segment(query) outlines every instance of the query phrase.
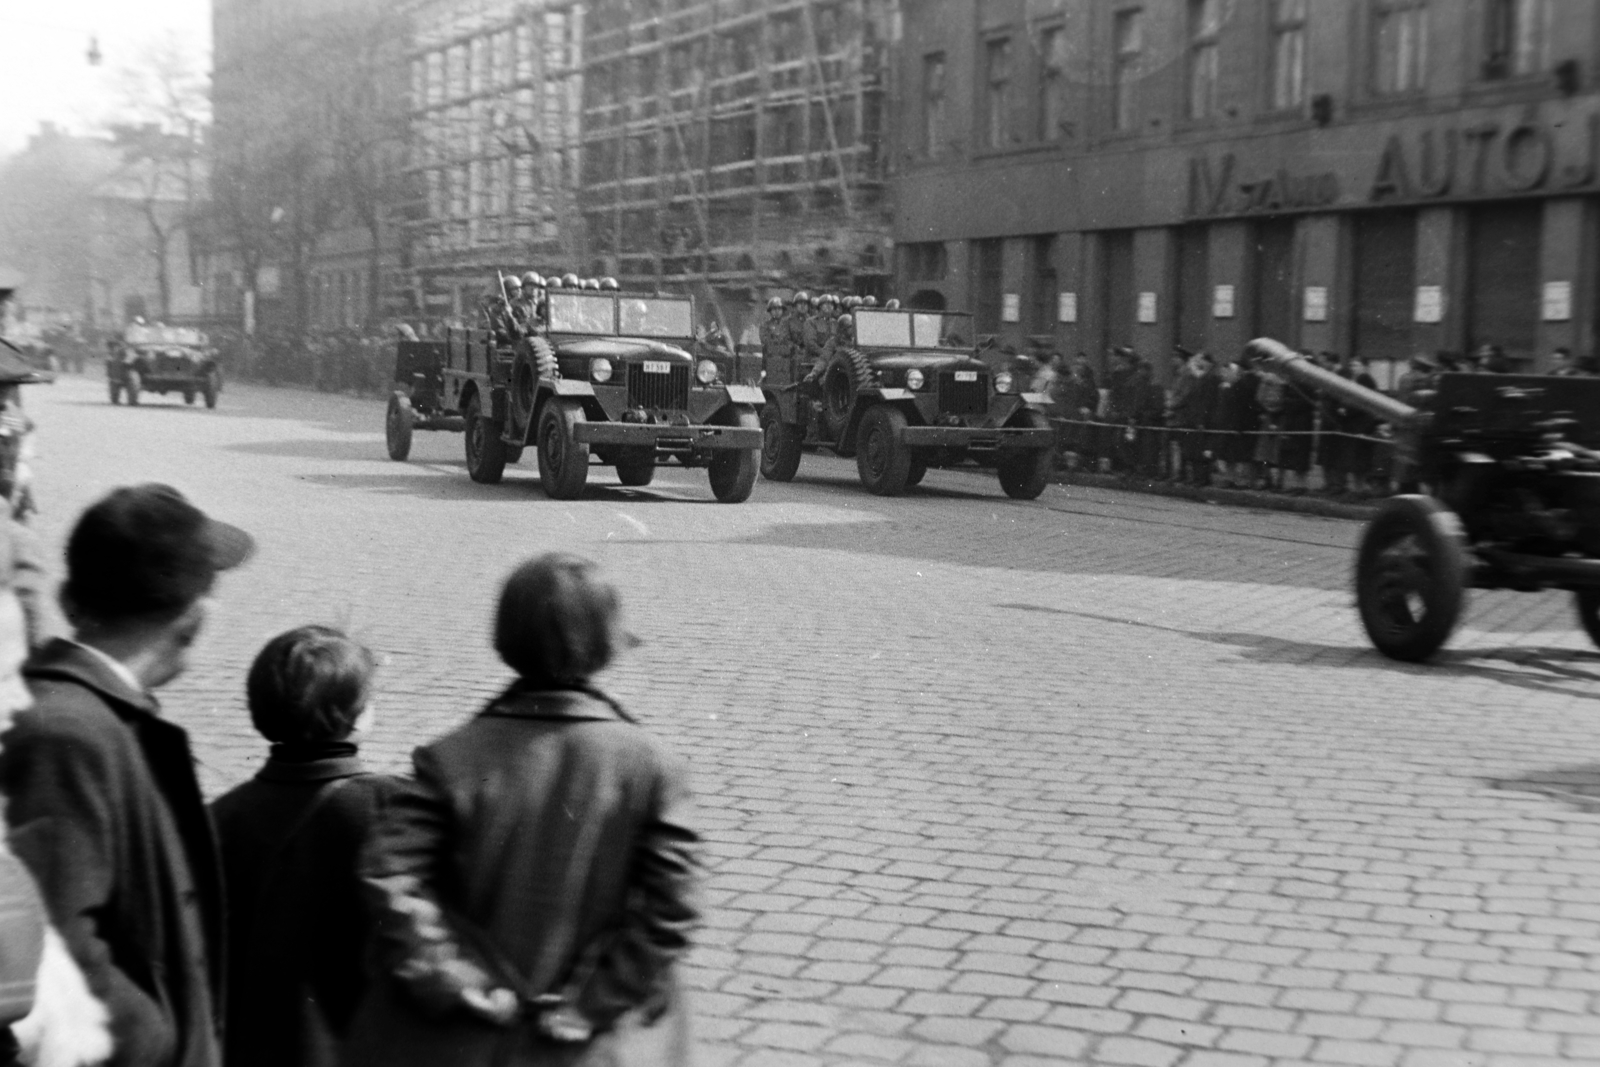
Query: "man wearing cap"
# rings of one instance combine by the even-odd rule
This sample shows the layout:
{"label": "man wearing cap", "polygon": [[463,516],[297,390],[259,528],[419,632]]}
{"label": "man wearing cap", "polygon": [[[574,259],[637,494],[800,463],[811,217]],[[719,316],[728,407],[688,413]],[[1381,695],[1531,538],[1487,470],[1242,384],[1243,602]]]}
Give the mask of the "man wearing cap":
{"label": "man wearing cap", "polygon": [[245,532],[210,519],[169,486],[144,485],[117,489],[84,512],[67,541],[67,576],[59,596],[74,636],[46,644],[24,670],[36,706],[18,714],[0,741],[0,789],[6,800],[12,847],[36,878],[53,922],[111,1016],[114,1067],[215,1067],[220,1061],[222,925],[219,859],[185,731],[163,719],[152,692],[180,675],[205,619],[205,601],[218,575],[248,558],[254,545]]}

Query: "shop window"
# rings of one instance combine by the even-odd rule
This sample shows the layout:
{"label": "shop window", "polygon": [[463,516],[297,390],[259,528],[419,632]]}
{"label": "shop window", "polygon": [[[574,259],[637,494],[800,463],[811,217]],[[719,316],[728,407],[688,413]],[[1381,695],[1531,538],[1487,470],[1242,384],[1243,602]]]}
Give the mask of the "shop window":
{"label": "shop window", "polygon": [[938,158],[942,153],[947,134],[946,83],[946,55],[942,51],[924,56],[923,73],[923,89],[924,149],[928,159]]}
{"label": "shop window", "polygon": [[1543,205],[1536,201],[1477,207],[1468,212],[1469,241],[1467,323],[1470,346],[1498,345],[1513,359],[1526,360],[1534,356],[1538,327],[1542,219]]}
{"label": "shop window", "polygon": [[1040,33],[1039,46],[1040,63],[1038,113],[1039,123],[1038,138],[1045,142],[1060,140],[1066,136],[1069,126],[1066,97],[1067,37],[1063,26],[1048,27]]}
{"label": "shop window", "polygon": [[1003,238],[978,240],[974,244],[974,305],[975,329],[980,333],[999,333],[1003,298]]}
{"label": "shop window", "polygon": [[1354,217],[1354,261],[1352,303],[1352,329],[1353,353],[1368,361],[1403,360],[1411,356],[1411,336],[1415,286],[1417,225],[1414,211],[1362,213]]}
{"label": "shop window", "polygon": [[937,282],[945,279],[948,269],[946,246],[943,242],[913,242],[901,246],[905,274],[908,280],[918,282]]}
{"label": "shop window", "polygon": [[1195,120],[1210,118],[1216,114],[1219,73],[1219,39],[1221,24],[1221,0],[1189,0],[1188,98],[1187,116]]}
{"label": "shop window", "polygon": [[1011,141],[1012,91],[1012,46],[1010,38],[996,38],[986,42],[986,80],[985,141],[989,149],[1005,148]]}
{"label": "shop window", "polygon": [[1112,88],[1112,125],[1115,130],[1130,130],[1136,125],[1137,81],[1143,45],[1142,11],[1136,7],[1116,12],[1113,25]]}
{"label": "shop window", "polygon": [[1271,106],[1275,111],[1299,108],[1305,100],[1306,30],[1308,0],[1272,0],[1270,70]]}
{"label": "shop window", "polygon": [[1489,0],[1486,12],[1485,53],[1482,76],[1490,80],[1530,75],[1542,72],[1548,65],[1548,48],[1550,33],[1551,5],[1549,0]]}
{"label": "shop window", "polygon": [[1039,235],[1031,239],[1030,248],[1032,282],[1030,328],[1033,333],[1049,333],[1055,329],[1058,286],[1058,277],[1055,261],[1056,239],[1054,235]]}
{"label": "shop window", "polygon": [[1380,95],[1407,93],[1419,91],[1425,86],[1428,10],[1426,0],[1373,0],[1373,90]]}

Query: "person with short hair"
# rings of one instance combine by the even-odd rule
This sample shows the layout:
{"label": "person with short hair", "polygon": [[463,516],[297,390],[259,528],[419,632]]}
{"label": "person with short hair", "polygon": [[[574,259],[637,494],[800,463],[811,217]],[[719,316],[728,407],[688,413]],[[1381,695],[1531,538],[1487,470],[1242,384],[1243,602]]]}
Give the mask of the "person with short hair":
{"label": "person with short hair", "polygon": [[372,652],[335,628],[314,625],[295,628],[272,638],[256,657],[245,684],[253,727],[272,745],[267,763],[255,777],[212,802],[227,890],[229,944],[226,1067],[331,1067],[362,995],[369,924],[357,868],[360,848],[394,786],[391,778],[366,772],[354,740],[368,714],[375,662]]}
{"label": "person with short hair", "polygon": [[520,564],[504,583],[495,620],[494,647],[518,678],[471,721],[414,753],[415,779],[398,792],[369,844],[363,870],[377,908],[382,973],[356,1024],[344,1063],[358,1067],[424,1067],[634,1062],[670,1067],[689,1058],[686,1015],[673,973],[696,923],[697,837],[688,820],[688,788],[684,767],[591,682],[624,643],[618,594],[588,560],[555,552]]}
{"label": "person with short hair", "polygon": [[67,576],[59,597],[74,635],[45,645],[24,670],[36,705],[17,714],[0,741],[0,790],[5,795],[12,847],[37,879],[52,920],[95,993],[110,1010],[114,1067],[215,1067],[220,1061],[223,944],[221,879],[211,822],[203,804],[186,731],[162,718],[153,692],[182,674],[206,618],[206,602],[219,574],[246,561],[254,547],[245,531],[211,519],[170,486],[149,484],[116,489],[82,513],[67,542]]}

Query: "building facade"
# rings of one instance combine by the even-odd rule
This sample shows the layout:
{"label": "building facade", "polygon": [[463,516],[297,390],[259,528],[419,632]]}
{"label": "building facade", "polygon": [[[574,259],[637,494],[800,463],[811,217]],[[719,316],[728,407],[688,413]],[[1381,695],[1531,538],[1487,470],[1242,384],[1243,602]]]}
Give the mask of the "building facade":
{"label": "building facade", "polygon": [[1172,0],[907,0],[900,68],[895,221],[897,287],[919,303],[971,309],[982,331],[1014,339],[1043,334],[1062,350],[1100,356],[1115,344],[1160,357],[1177,345],[1232,355],[1252,336],[1270,335],[1302,348],[1357,354],[1376,361],[1381,381],[1410,353],[1499,345],[1523,367],[1537,367],[1556,346],[1595,353],[1600,305],[1600,5],[1544,0]]}
{"label": "building facade", "polygon": [[767,291],[794,286],[878,293],[886,288],[890,265],[884,114],[892,84],[898,0],[595,0],[586,19],[584,53],[582,200],[590,272],[617,276],[628,287],[692,291],[738,333]]}

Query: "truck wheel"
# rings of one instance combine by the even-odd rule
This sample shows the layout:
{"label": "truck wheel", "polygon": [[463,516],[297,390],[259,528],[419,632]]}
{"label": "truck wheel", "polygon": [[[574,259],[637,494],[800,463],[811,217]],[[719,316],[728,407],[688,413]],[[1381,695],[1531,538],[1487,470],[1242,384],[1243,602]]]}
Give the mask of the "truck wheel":
{"label": "truck wheel", "polygon": [[576,401],[552,397],[546,401],[539,415],[537,431],[538,461],[541,483],[546,494],[553,499],[573,500],[580,496],[586,483],[589,465],[589,445],[575,441],[575,427],[586,419],[582,406]]}
{"label": "truck wheel", "polygon": [[925,476],[928,469],[927,459],[913,452],[907,475],[907,487],[915,486],[921,483]]}
{"label": "truck wheel", "polygon": [[623,486],[636,487],[648,486],[652,482],[656,467],[656,463],[654,449],[649,447],[629,448],[620,449],[614,465],[620,482]]}
{"label": "truck wheel", "polygon": [[412,443],[413,435],[414,413],[410,400],[402,394],[396,393],[391,395],[386,414],[386,440],[388,455],[394,461],[403,462],[408,458]]}
{"label": "truck wheel", "polygon": [[1581,588],[1575,591],[1575,604],[1580,622],[1593,643],[1600,647],[1600,588]]}
{"label": "truck wheel", "polygon": [[781,482],[790,482],[797,472],[802,454],[803,430],[800,426],[783,422],[780,410],[776,404],[768,404],[762,414],[763,444],[760,463],[760,472],[766,479]]}
{"label": "truck wheel", "polygon": [[216,406],[221,389],[221,373],[214,368],[207,372],[202,389],[206,407],[213,410]]}
{"label": "truck wheel", "polygon": [[468,472],[472,480],[486,485],[501,482],[506,462],[505,450],[500,435],[500,426],[493,420],[483,415],[480,399],[475,393],[468,404],[465,421],[465,447]]}
{"label": "truck wheel", "polygon": [[[710,486],[716,499],[723,503],[742,503],[750,497],[756,480],[759,463],[757,449],[728,449],[714,451],[708,469]],[[760,420],[753,408],[741,407],[725,409],[717,417],[718,424],[751,429],[760,429]]]}
{"label": "truck wheel", "polygon": [[[1025,500],[1036,499],[1043,491],[1053,470],[1054,451],[1051,447],[1000,455],[997,464],[997,474],[1002,488],[1009,497]],[[1041,412],[1029,410],[1020,413],[1020,419],[1011,423],[1029,429],[1050,429],[1048,418]]]}
{"label": "truck wheel", "polygon": [[122,387],[117,381],[108,381],[108,388],[110,401],[114,405],[120,405],[122,398]]}
{"label": "truck wheel", "polygon": [[142,385],[142,379],[138,370],[128,369],[124,377],[124,387],[127,397],[127,401],[130,406],[138,406],[140,399],[140,393]]}
{"label": "truck wheel", "polygon": [[1447,641],[1464,604],[1467,566],[1455,515],[1440,502],[1424,495],[1397,496],[1384,503],[1364,532],[1358,551],[1355,581],[1360,618],[1375,648],[1389,658],[1417,663],[1433,655]]}
{"label": "truck wheel", "polygon": [[182,393],[183,400],[186,405],[193,405],[196,398],[196,394],[193,389],[185,389]]}
{"label": "truck wheel", "polygon": [[861,482],[871,492],[878,495],[893,496],[903,493],[908,484],[912,458],[910,449],[897,439],[907,426],[906,416],[899,409],[886,405],[878,405],[867,411],[857,432],[857,463]]}

